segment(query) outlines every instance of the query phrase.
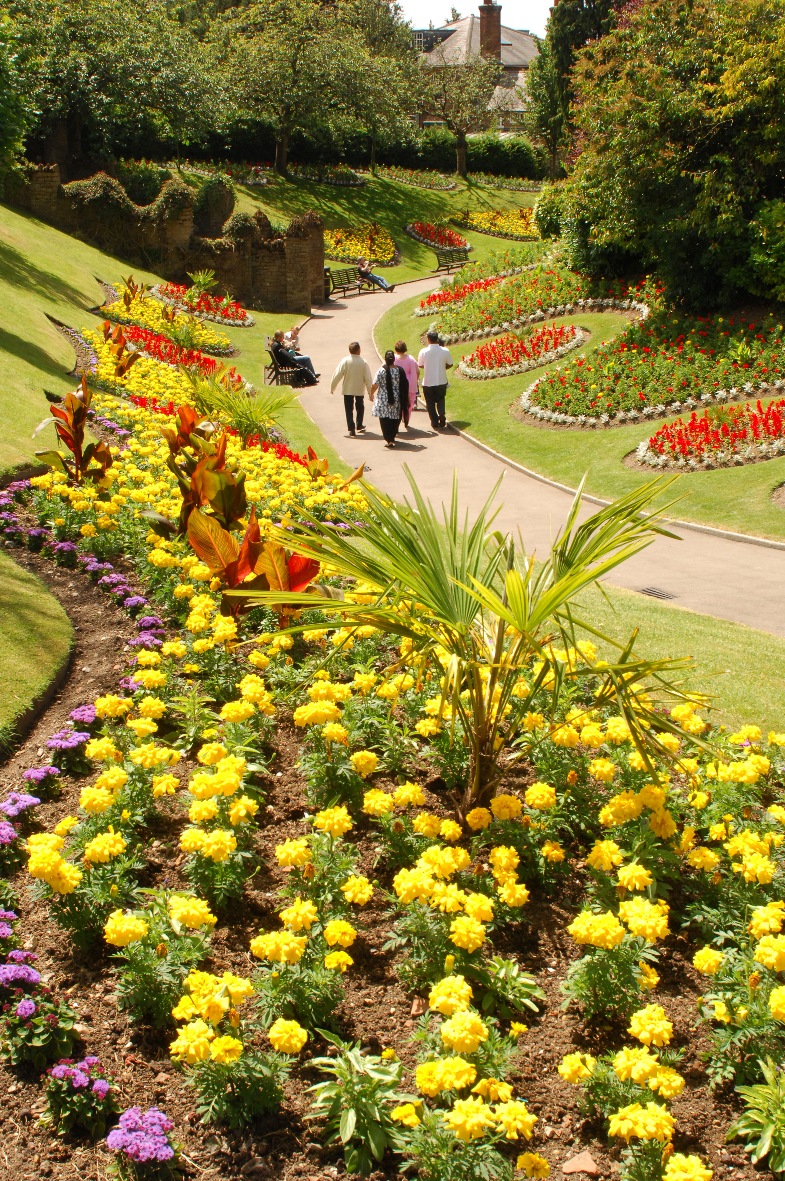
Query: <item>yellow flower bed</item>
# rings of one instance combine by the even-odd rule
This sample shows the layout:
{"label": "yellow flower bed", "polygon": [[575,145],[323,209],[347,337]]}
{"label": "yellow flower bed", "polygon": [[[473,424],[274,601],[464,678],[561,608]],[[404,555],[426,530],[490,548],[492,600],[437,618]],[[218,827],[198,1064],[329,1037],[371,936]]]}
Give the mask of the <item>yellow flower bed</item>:
{"label": "yellow flower bed", "polygon": [[350,230],[344,229],[325,230],[324,235],[325,256],[332,260],[353,262],[360,258],[367,258],[372,262],[384,265],[392,264],[395,260],[396,247],[393,239],[387,230],[375,223],[367,223]]}
{"label": "yellow flower bed", "polygon": [[[164,312],[168,310],[165,305],[150,297],[135,297],[128,308],[122,300],[118,300],[111,304],[102,306],[100,310],[109,320],[122,324],[135,324],[168,337],[172,337],[172,323],[164,318]],[[179,312],[173,322],[175,330],[183,331],[188,328],[192,337],[187,347],[196,348],[205,352],[220,355],[228,355],[234,351],[230,341],[224,334],[214,330],[195,318]]]}
{"label": "yellow flower bed", "polygon": [[155,398],[160,402],[192,403],[191,386],[184,371],[148,357],[141,356],[122,377],[115,376],[115,361],[112,356],[110,343],[104,341],[103,334],[99,331],[86,330],[83,334],[95,352],[98,359],[98,367],[94,376],[104,389],[114,390],[149,398]]}
{"label": "yellow flower bed", "polygon": [[468,213],[463,223],[467,228],[493,235],[521,240],[537,240],[539,236],[534,220],[532,208],[523,208],[519,210],[514,210]]}

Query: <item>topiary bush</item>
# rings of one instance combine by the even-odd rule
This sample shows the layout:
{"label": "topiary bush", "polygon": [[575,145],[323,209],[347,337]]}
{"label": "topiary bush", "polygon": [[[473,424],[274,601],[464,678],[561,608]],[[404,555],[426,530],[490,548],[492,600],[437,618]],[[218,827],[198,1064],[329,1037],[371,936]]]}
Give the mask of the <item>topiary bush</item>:
{"label": "topiary bush", "polygon": [[502,176],[538,179],[543,176],[543,165],[541,157],[527,138],[517,135],[502,137],[492,132],[469,138],[467,149],[467,164],[470,172],[484,172]]}

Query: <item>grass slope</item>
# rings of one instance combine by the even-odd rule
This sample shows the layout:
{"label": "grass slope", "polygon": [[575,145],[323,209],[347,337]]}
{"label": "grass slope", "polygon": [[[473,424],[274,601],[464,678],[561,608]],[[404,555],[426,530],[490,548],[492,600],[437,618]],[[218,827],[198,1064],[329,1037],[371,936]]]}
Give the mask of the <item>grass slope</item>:
{"label": "grass slope", "polygon": [[15,722],[43,693],[68,659],[73,640],[73,630],[64,609],[36,577],[20,568],[5,553],[0,553],[0,616],[3,621],[0,639],[0,754],[12,739]]}
{"label": "grass slope", "polygon": [[[587,492],[612,500],[652,477],[650,473],[626,467],[622,461],[665,420],[596,431],[577,431],[548,428],[519,421],[508,412],[522,391],[550,367],[543,367],[518,376],[480,381],[463,378],[454,370],[447,399],[450,421],[507,457],[572,488],[587,474]],[[675,512],[679,518],[763,537],[785,540],[785,511],[772,502],[772,492],[785,481],[785,457],[743,467],[683,475],[676,493],[682,498]],[[429,321],[411,316],[419,300],[414,297],[391,308],[380,320],[375,331],[379,347],[403,336],[412,348]],[[585,315],[558,322],[580,324],[593,332],[589,343],[570,357],[594,351],[600,343],[619,333],[627,321],[617,313]],[[455,361],[472,352],[473,344],[452,346]]]}

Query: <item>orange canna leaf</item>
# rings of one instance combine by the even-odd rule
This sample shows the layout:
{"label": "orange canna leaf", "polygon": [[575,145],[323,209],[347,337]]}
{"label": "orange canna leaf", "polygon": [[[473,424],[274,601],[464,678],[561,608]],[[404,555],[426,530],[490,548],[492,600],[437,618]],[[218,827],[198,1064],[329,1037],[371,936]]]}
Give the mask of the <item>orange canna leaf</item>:
{"label": "orange canna leaf", "polygon": [[319,572],[320,565],[318,561],[296,554],[292,554],[287,561],[287,565],[289,581],[289,589],[293,592],[303,592]]}
{"label": "orange canna leaf", "polygon": [[187,533],[188,539],[196,555],[207,565],[214,574],[224,575],[228,567],[237,561],[240,547],[234,537],[217,522],[214,518],[195,510],[188,516]]}

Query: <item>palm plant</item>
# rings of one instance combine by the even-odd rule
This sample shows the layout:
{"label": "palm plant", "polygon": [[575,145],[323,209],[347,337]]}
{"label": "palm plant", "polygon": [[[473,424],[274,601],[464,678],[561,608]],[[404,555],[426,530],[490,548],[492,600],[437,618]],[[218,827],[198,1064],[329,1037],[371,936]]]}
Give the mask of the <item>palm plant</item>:
{"label": "palm plant", "polygon": [[227,380],[222,370],[209,377],[185,369],[192,391],[192,400],[202,414],[209,418],[218,419],[226,426],[237,432],[245,447],[252,438],[270,439],[272,428],[280,418],[281,412],[291,405],[295,397],[290,391],[279,387],[270,387],[263,390],[252,390],[241,388]]}
{"label": "palm plant", "polygon": [[[666,674],[685,665],[685,661],[652,661],[633,658],[635,635],[623,643],[603,634],[576,614],[575,597],[661,535],[670,536],[660,516],[646,513],[673,481],[659,477],[579,523],[583,490],[578,490],[566,522],[544,562],[538,564],[523,548],[519,559],[513,538],[492,530],[495,488],[472,522],[459,514],[457,480],[441,519],[405,468],[414,499],[399,504],[365,484],[366,508],[342,520],[337,512],[324,524],[312,516],[279,537],[291,549],[375,591],[375,602],[320,601],[320,610],[326,615],[407,639],[414,655],[435,664],[441,675],[442,705],[459,725],[470,754],[470,773],[461,805],[462,811],[488,801],[509,762],[524,753],[512,749],[520,718],[546,695],[552,719],[566,682],[591,692],[599,704],[615,702],[652,771],[652,755],[668,757],[657,738],[658,729],[680,730],[655,710],[652,694],[658,687],[670,695],[683,696]],[[600,667],[582,660],[576,649],[579,635],[599,637],[617,656]],[[313,606],[313,597],[272,591],[258,594],[263,601],[302,607]],[[529,679],[523,698],[520,687],[525,673]]]}

